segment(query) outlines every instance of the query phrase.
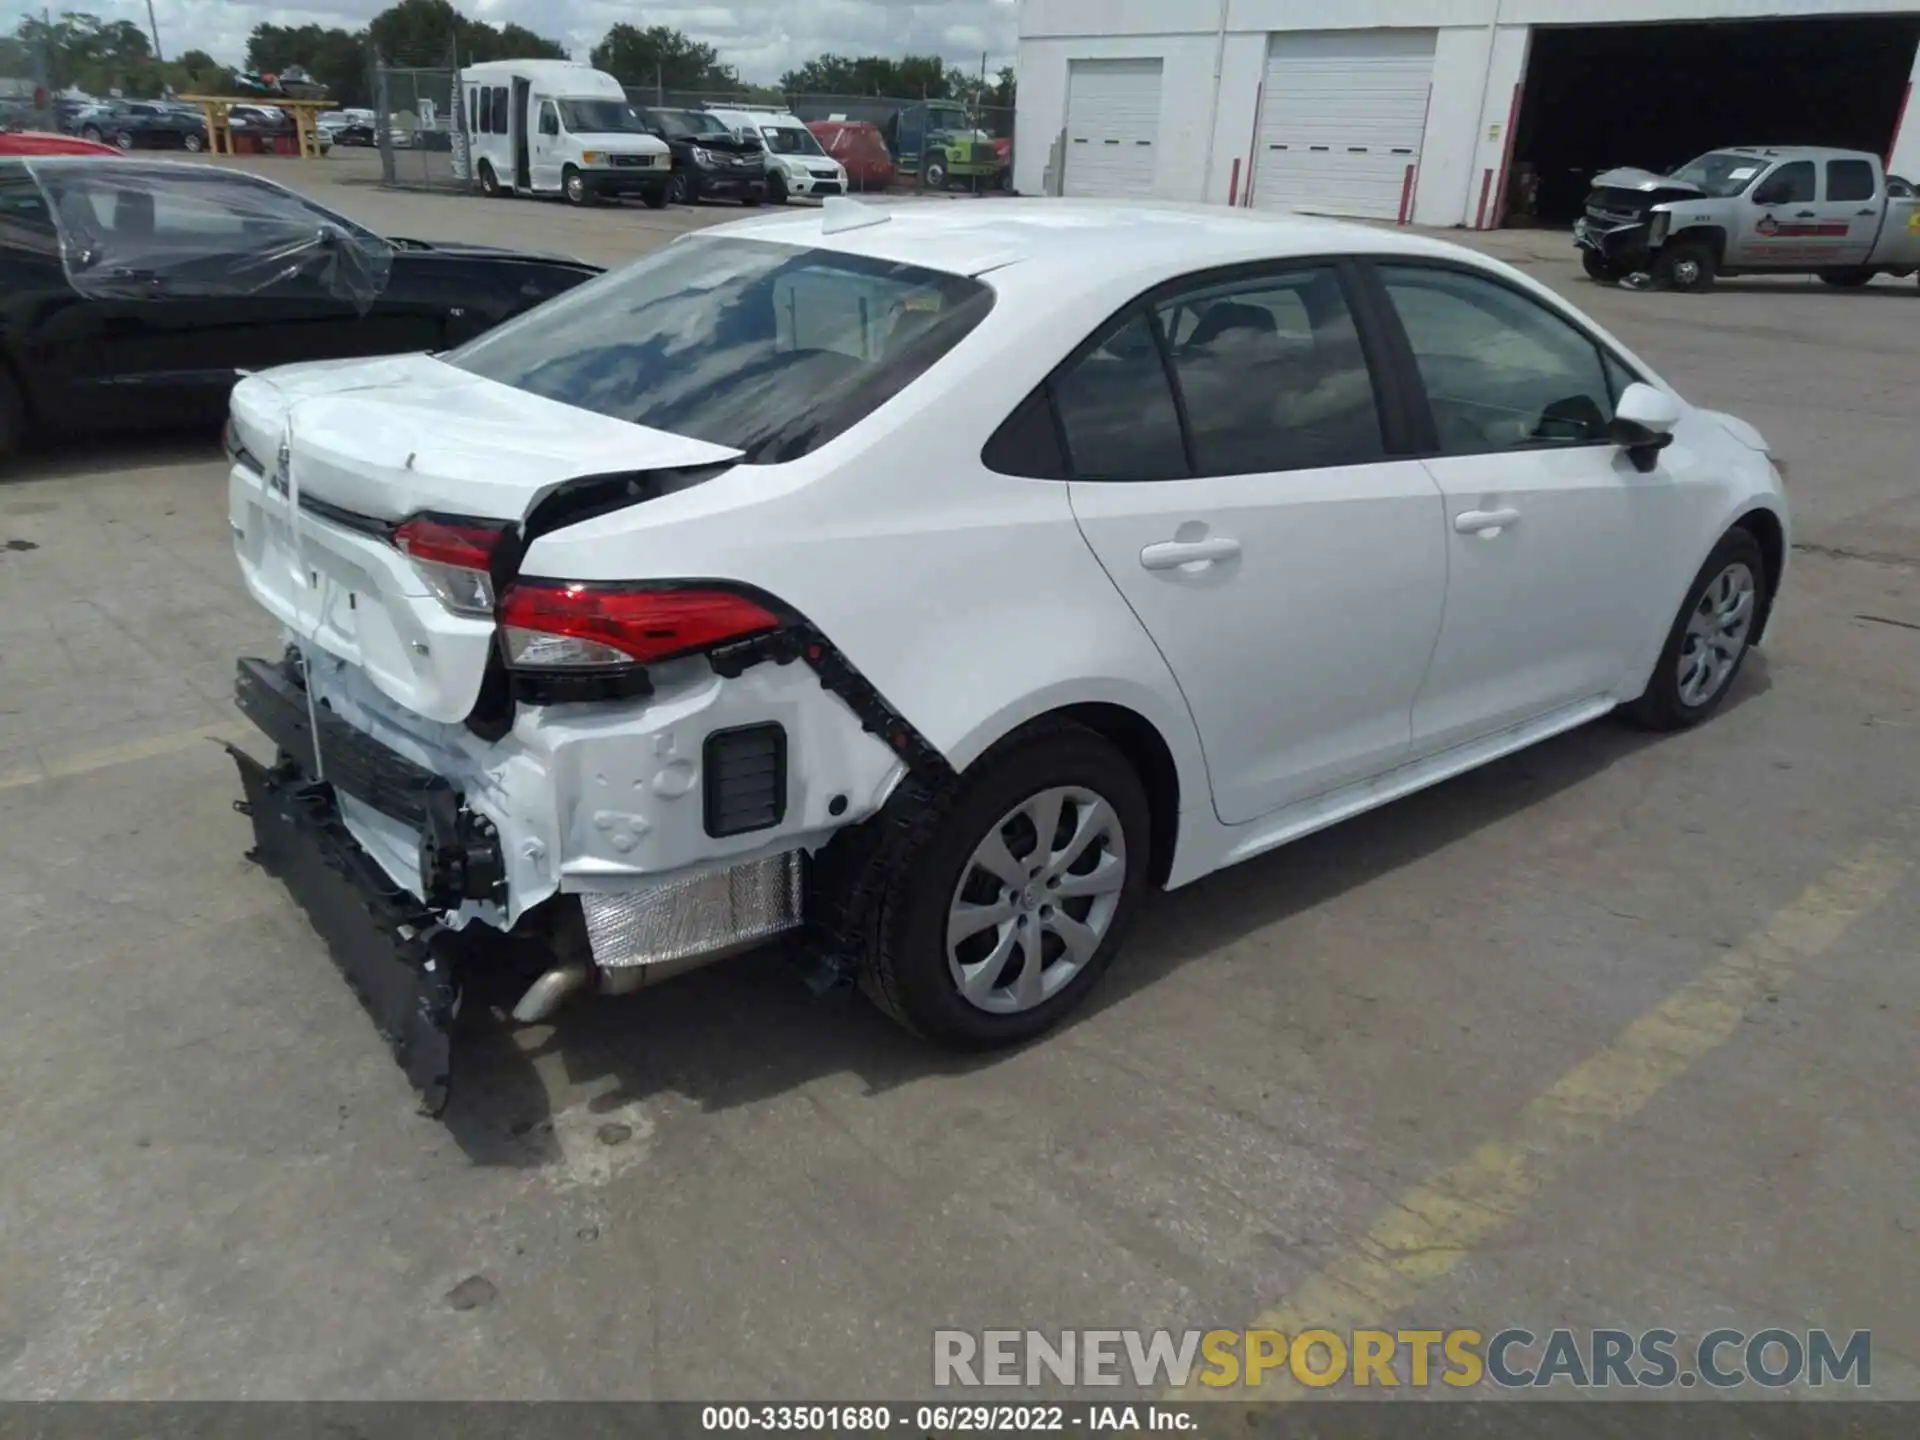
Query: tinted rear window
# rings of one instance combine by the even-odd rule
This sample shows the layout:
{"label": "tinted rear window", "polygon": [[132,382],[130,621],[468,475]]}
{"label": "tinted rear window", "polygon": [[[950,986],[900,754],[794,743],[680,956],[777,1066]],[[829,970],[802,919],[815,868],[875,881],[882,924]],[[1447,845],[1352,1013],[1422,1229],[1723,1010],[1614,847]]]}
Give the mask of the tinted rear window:
{"label": "tinted rear window", "polygon": [[444,357],[471,373],[610,417],[739,449],[749,463],[778,463],[797,458],[863,419],[953,348],[992,308],[989,288],[969,278],[831,251],[730,239],[681,242],[553,300]]}

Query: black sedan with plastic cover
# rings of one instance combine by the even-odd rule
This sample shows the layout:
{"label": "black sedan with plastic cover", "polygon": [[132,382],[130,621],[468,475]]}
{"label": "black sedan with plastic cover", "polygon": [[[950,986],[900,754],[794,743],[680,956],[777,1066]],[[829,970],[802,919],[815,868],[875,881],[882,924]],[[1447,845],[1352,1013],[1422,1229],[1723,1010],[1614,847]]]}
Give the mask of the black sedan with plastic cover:
{"label": "black sedan with plastic cover", "polygon": [[0,161],[0,459],[30,431],[218,425],[237,376],[279,364],[449,349],[599,273],[598,267],[564,257],[382,237],[268,180],[239,172],[188,164],[139,164],[89,156]]}

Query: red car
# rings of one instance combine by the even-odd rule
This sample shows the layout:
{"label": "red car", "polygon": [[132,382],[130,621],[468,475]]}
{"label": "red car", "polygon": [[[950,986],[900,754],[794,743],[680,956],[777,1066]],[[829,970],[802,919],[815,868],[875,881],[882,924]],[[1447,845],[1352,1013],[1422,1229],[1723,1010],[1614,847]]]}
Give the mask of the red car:
{"label": "red car", "polygon": [[23,131],[0,131],[0,157],[21,157],[63,155],[97,155],[117,156],[119,152],[112,147],[80,138],[45,132]]}
{"label": "red car", "polygon": [[860,121],[827,120],[810,122],[808,126],[823,149],[846,168],[850,188],[857,190],[885,190],[893,184],[895,177],[895,164],[879,129],[871,123]]}

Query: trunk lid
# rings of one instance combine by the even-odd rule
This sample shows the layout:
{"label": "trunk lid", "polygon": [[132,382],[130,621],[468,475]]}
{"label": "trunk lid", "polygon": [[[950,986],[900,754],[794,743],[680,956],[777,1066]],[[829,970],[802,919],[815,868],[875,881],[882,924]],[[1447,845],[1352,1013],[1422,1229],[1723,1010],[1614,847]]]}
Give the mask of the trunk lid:
{"label": "trunk lid", "polygon": [[360,667],[384,694],[425,717],[453,724],[471,713],[487,669],[495,629],[493,617],[456,614],[441,602],[411,560],[391,543],[393,525],[422,511],[514,525],[547,494],[567,481],[587,476],[702,467],[738,458],[738,451],[601,416],[470,374],[425,355],[287,367],[247,378],[233,391],[231,436],[239,452],[230,474],[230,521],[242,574],[256,599],[305,641]]}

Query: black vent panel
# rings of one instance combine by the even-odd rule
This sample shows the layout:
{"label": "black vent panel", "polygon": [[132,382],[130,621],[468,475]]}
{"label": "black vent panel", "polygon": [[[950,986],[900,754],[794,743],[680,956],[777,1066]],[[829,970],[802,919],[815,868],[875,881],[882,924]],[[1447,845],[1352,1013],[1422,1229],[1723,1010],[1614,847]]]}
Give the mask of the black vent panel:
{"label": "black vent panel", "polygon": [[712,732],[703,744],[704,813],[706,833],[715,838],[748,833],[773,827],[785,817],[787,783],[787,736],[778,722]]}

